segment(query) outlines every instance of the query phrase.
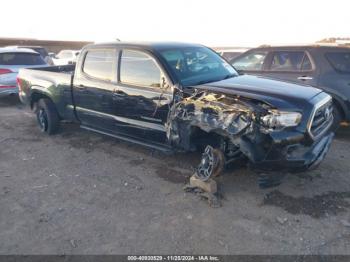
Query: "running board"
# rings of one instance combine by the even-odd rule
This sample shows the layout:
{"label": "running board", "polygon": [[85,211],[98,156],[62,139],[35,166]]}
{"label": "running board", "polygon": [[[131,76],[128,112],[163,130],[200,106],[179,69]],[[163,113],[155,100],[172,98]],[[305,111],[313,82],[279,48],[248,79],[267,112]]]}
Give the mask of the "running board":
{"label": "running board", "polygon": [[95,132],[101,134],[119,139],[125,141],[143,146],[161,151],[165,153],[172,153],[174,152],[171,147],[154,144],[140,141],[140,140],[135,139],[120,135],[113,134],[103,131],[86,126],[82,125],[80,125],[81,128],[90,131]]}

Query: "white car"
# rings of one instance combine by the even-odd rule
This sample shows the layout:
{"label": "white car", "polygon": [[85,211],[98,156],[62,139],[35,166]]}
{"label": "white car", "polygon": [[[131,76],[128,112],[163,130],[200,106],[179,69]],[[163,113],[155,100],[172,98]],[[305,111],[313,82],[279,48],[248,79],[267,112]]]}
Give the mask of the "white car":
{"label": "white car", "polygon": [[80,50],[61,50],[53,59],[54,66],[55,65],[62,65],[75,64],[80,53]]}
{"label": "white car", "polygon": [[241,54],[247,51],[249,49],[247,48],[228,48],[224,49],[217,49],[216,51],[217,53],[228,61],[230,61]]}

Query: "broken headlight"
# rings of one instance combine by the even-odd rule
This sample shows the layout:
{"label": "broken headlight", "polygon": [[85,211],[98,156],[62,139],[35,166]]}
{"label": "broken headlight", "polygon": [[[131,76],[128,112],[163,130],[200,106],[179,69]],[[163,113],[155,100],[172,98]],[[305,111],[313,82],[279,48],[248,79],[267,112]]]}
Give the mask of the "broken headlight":
{"label": "broken headlight", "polygon": [[269,114],[265,115],[266,116],[261,117],[261,119],[263,126],[273,129],[280,129],[280,128],[296,126],[300,123],[302,116],[302,114],[297,112],[292,112],[273,110],[269,110]]}

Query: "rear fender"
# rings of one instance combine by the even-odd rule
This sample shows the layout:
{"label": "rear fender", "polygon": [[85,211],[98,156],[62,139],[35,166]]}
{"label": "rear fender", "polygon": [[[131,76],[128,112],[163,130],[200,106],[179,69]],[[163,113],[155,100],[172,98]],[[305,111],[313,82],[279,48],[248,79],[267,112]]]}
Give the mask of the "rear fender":
{"label": "rear fender", "polygon": [[31,91],[30,106],[32,110],[35,110],[35,104],[41,99],[45,98],[51,100],[55,106],[58,113],[62,119],[63,113],[62,111],[60,112],[59,108],[55,102],[51,94],[46,89],[39,86],[33,86],[31,89]]}

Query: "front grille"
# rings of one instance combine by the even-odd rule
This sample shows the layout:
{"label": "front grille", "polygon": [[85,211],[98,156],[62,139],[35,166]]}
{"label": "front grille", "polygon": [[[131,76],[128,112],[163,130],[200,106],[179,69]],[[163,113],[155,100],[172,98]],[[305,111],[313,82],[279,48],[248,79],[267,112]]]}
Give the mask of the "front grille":
{"label": "front grille", "polygon": [[333,108],[332,101],[331,99],[320,105],[319,106],[315,111],[310,127],[310,132],[312,136],[316,138],[323,134],[324,132],[328,130],[331,125],[333,121]]}

